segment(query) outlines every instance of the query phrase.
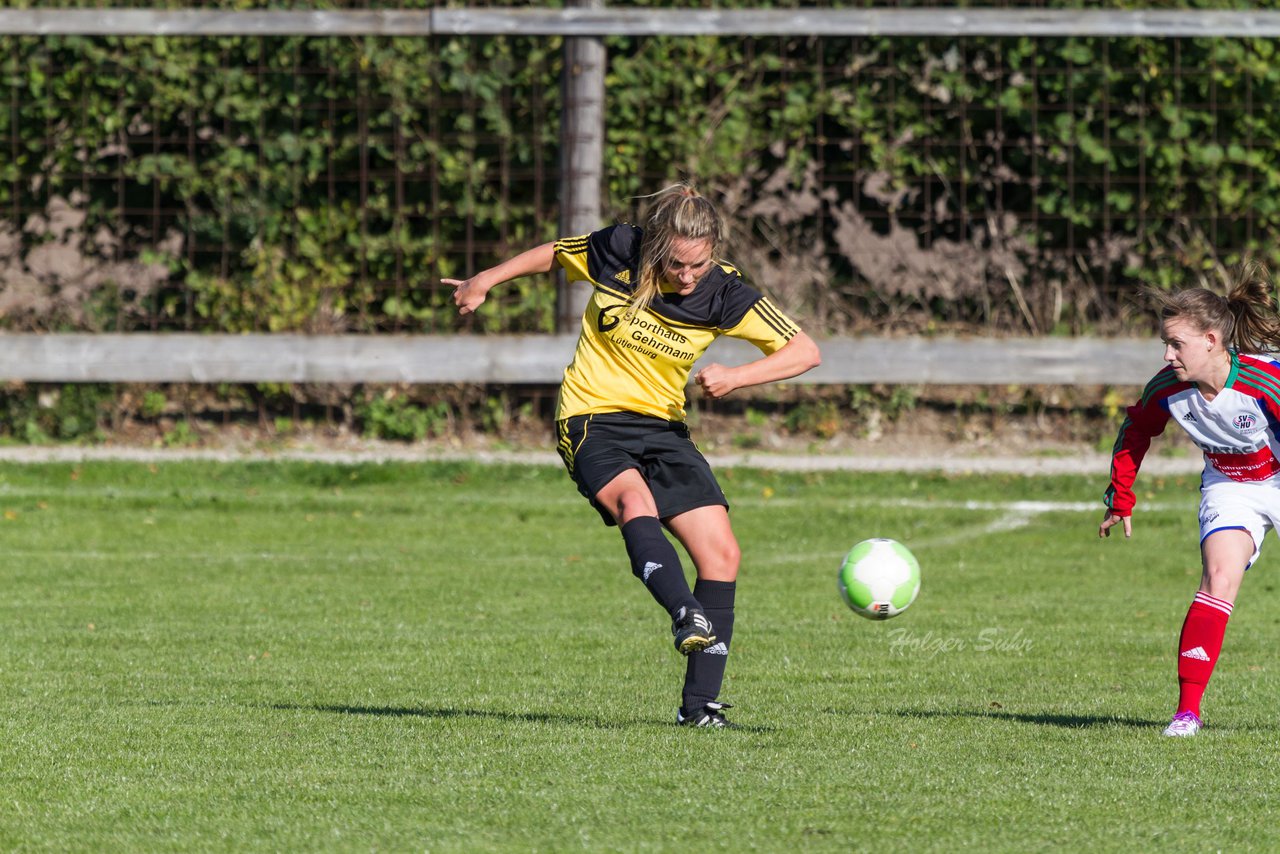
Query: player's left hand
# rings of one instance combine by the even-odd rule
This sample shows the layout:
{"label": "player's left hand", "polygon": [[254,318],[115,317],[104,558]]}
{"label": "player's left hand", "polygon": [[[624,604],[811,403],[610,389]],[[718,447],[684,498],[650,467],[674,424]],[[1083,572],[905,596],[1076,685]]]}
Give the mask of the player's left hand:
{"label": "player's left hand", "polygon": [[1111,528],[1117,524],[1121,524],[1126,538],[1130,538],[1132,534],[1132,525],[1131,516],[1118,516],[1107,510],[1099,527],[1099,537],[1109,537],[1111,532]]}
{"label": "player's left hand", "polygon": [[732,369],[717,363],[711,363],[699,370],[694,379],[704,392],[714,399],[723,398],[738,387],[732,380],[733,374]]}

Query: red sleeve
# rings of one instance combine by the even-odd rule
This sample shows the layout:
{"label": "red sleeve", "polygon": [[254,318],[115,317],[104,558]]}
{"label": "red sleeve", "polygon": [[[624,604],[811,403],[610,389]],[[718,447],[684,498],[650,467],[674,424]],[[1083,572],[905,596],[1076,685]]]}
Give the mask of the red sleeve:
{"label": "red sleeve", "polygon": [[1152,393],[1157,380],[1153,380],[1139,402],[1126,410],[1126,418],[1119,431],[1112,453],[1110,485],[1105,494],[1104,500],[1108,508],[1117,516],[1130,516],[1136,503],[1136,497],[1133,490],[1138,471],[1154,437],[1162,433],[1170,418],[1169,413],[1162,402],[1168,395]]}

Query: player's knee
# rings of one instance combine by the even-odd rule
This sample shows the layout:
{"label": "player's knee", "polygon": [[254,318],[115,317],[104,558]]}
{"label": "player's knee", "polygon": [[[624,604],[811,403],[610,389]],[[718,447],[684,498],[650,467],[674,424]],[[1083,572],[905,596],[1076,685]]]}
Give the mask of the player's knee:
{"label": "player's knee", "polygon": [[736,540],[732,540],[724,545],[722,558],[726,567],[731,567],[735,575],[741,561],[741,550]]}
{"label": "player's knee", "polygon": [[711,551],[707,575],[718,580],[735,580],[737,575],[741,559],[741,551],[735,539],[730,539],[718,543]]}
{"label": "player's knee", "polygon": [[650,493],[644,490],[626,490],[617,495],[610,508],[621,525],[632,519],[644,516],[657,516],[657,508]]}
{"label": "player's knee", "polygon": [[1208,594],[1229,601],[1233,601],[1239,589],[1245,569],[1245,565],[1235,561],[1229,563],[1220,559],[1215,561],[1206,562],[1203,569],[1201,589]]}

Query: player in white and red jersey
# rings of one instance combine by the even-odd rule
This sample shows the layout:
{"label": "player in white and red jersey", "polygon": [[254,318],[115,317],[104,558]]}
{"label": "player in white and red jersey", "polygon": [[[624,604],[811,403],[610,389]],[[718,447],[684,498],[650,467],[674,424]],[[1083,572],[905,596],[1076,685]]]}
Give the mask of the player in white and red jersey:
{"label": "player in white and red jersey", "polygon": [[1183,624],[1178,650],[1179,699],[1174,718],[1164,731],[1165,736],[1193,736],[1201,729],[1200,702],[1221,649],[1225,632],[1245,572],[1257,558],[1266,530],[1280,527],[1280,361],[1271,354],[1280,349],[1280,327],[1270,278],[1259,265],[1246,265],[1226,298],[1202,288],[1154,295],[1161,305],[1161,331],[1167,365],[1147,385],[1138,403],[1128,409],[1113,450],[1111,480],[1099,536],[1109,536],[1111,527],[1121,523],[1126,537],[1132,535],[1131,517],[1136,501],[1132,486],[1151,441],[1172,421],[1182,427],[1205,455],[1199,515],[1203,578]]}

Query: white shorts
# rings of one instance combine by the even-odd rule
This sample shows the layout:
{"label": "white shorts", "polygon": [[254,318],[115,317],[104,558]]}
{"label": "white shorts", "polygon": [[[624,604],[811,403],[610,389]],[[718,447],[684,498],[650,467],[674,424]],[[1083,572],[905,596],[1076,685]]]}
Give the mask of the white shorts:
{"label": "white shorts", "polygon": [[1280,486],[1269,482],[1259,483],[1231,482],[1215,482],[1203,488],[1199,514],[1201,544],[1210,535],[1218,531],[1236,529],[1243,530],[1250,534],[1254,544],[1254,551],[1248,565],[1257,560],[1266,532],[1270,529],[1280,529]]}

